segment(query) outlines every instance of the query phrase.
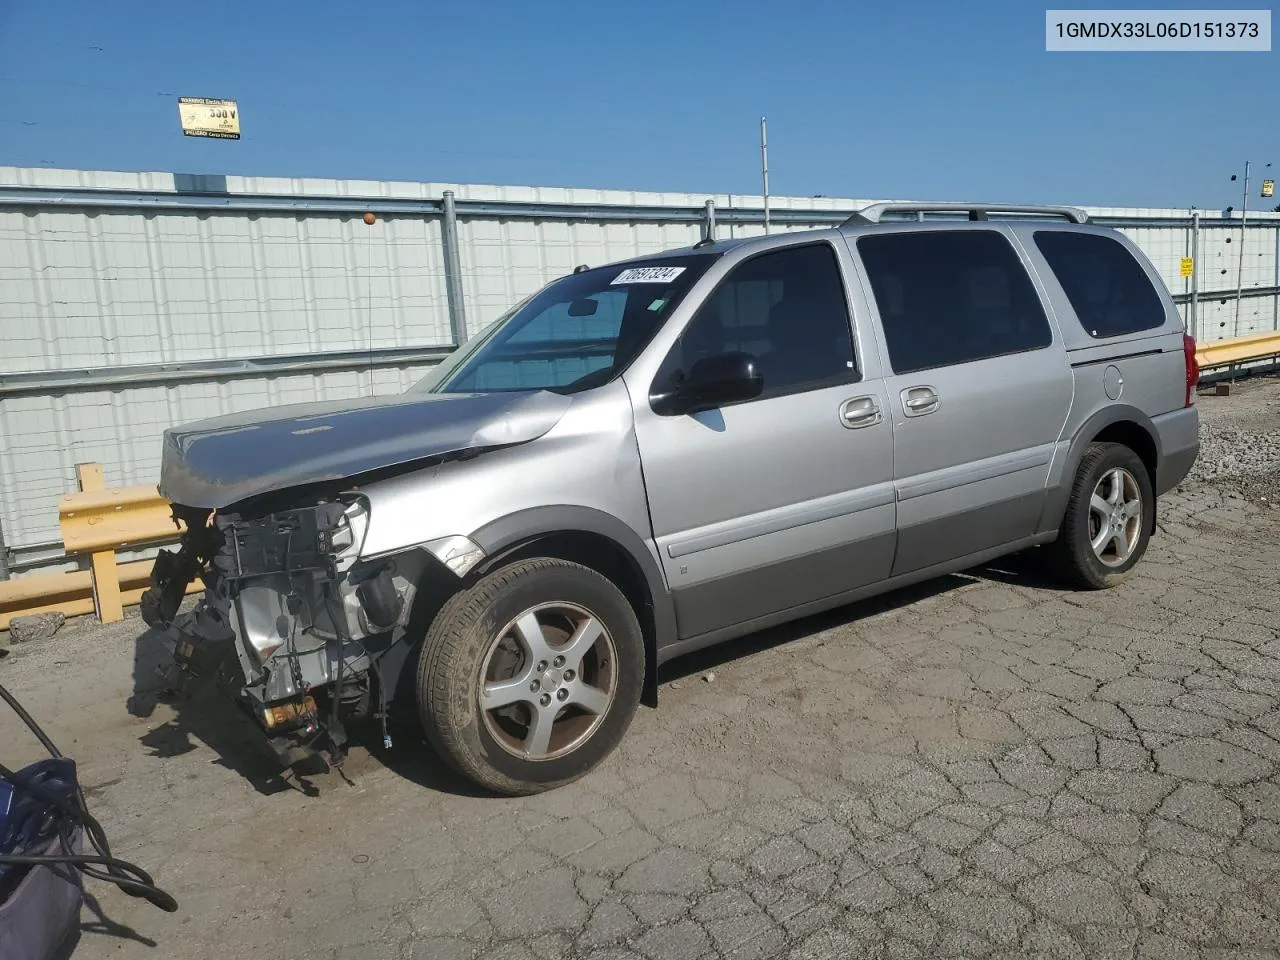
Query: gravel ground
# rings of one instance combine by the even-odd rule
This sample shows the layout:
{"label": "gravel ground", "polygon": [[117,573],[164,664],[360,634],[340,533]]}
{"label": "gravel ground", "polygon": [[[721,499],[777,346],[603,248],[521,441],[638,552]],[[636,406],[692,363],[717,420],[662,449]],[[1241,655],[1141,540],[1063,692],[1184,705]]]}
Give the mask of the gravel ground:
{"label": "gravel ground", "polygon": [[1274,504],[1280,503],[1280,392],[1275,378],[1240,381],[1232,386],[1233,395],[1225,399],[1207,392],[1198,399],[1202,417],[1200,455],[1190,474],[1189,482],[1216,481],[1221,488],[1235,492],[1249,500]]}
{"label": "gravel ground", "polygon": [[[641,710],[621,749],[586,780],[538,798],[502,799],[478,795],[413,743],[353,752],[345,773],[286,783],[273,772],[246,721],[213,699],[166,706],[151,695],[158,645],[135,618],[106,628],[82,620],[0,662],[0,676],[79,763],[90,802],[122,855],[144,865],[181,903],[171,916],[95,882],[74,960],[240,957],[427,960],[669,960],[875,957],[1252,958],[1280,957],[1280,514],[1275,511],[1279,382],[1240,383],[1232,397],[1202,396],[1206,452],[1195,476],[1162,502],[1161,531],[1136,575],[1114,590],[1085,594],[1059,589],[1019,557],[742,640],[668,665],[658,710]],[[12,717],[0,714],[2,759],[13,767],[39,755]]]}

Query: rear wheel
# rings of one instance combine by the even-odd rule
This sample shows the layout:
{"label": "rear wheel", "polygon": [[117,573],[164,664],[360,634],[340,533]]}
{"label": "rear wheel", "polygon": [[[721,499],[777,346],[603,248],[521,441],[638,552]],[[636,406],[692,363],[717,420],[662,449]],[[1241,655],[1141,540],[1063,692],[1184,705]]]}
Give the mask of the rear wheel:
{"label": "rear wheel", "polygon": [[1073,585],[1088,589],[1108,588],[1122,582],[1146,552],[1154,516],[1155,499],[1148,471],[1136,453],[1122,444],[1094,443],[1087,448],[1076,475],[1058,539],[1053,546],[1056,565],[1061,575]]}
{"label": "rear wheel", "polygon": [[522,561],[491,574],[447,602],[427,632],[419,664],[418,695],[420,715],[429,740],[449,763],[467,777],[492,790],[508,794],[536,793],[581,777],[607,756],[620,742],[638,706],[644,673],[644,643],[635,613],[618,587],[588,567],[553,558]]}

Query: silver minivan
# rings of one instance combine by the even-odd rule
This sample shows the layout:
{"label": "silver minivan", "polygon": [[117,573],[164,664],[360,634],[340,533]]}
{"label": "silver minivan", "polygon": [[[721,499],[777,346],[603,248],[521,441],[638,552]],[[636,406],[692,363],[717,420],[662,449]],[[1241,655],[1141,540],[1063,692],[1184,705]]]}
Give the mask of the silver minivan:
{"label": "silver minivan", "polygon": [[[160,553],[142,612],[173,644],[175,685],[217,674],[260,725],[285,762],[341,760],[353,722],[380,723],[385,744],[405,714],[417,720],[437,754],[466,776],[499,793],[535,793],[582,776],[617,746],[642,700],[656,705],[656,668],[670,657],[1036,545],[1076,588],[1108,588],[1132,572],[1156,527],[1157,498],[1184,478],[1198,454],[1195,346],[1159,276],[1131,241],[1070,208],[879,204],[857,212],[839,228],[721,241],[573,272],[528,297],[400,396],[276,407],[167,430],[160,486],[186,530],[179,551]],[[206,587],[193,609],[180,613],[182,595],[197,576]]]}

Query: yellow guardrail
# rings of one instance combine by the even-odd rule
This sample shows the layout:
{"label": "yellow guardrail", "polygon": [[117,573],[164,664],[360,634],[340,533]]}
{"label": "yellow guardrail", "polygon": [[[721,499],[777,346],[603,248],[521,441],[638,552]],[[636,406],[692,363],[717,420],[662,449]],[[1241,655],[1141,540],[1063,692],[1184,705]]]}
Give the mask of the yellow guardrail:
{"label": "yellow guardrail", "polygon": [[[94,613],[104,623],[123,620],[123,606],[137,604],[149,583],[152,561],[118,563],[115,551],[176,539],[184,529],[171,516],[169,503],[151,486],[105,489],[101,464],[87,463],[75,466],[80,490],[59,499],[59,520],[65,552],[70,556],[87,556],[90,569],[24,576],[0,583],[0,629],[6,629],[13,617],[56,610],[70,616]],[[187,589],[190,594],[204,587],[198,580]]]}
{"label": "yellow guardrail", "polygon": [[[78,570],[69,572],[27,575],[0,583],[0,629],[6,629],[13,618],[43,612],[57,611],[69,616],[93,614],[98,610],[92,570]],[[115,620],[122,619],[124,606],[137,605],[148,586],[153,562],[147,560],[116,564],[116,596],[121,610]]]}
{"label": "yellow guardrail", "polygon": [[154,486],[139,486],[86,492],[64,496],[59,500],[59,522],[65,551],[70,554],[91,553],[140,545],[174,537],[183,530],[172,521],[169,503],[160,496]]}
{"label": "yellow guardrail", "polygon": [[1280,331],[1197,344],[1197,362],[1202,370],[1239,363],[1265,359],[1280,355]]}

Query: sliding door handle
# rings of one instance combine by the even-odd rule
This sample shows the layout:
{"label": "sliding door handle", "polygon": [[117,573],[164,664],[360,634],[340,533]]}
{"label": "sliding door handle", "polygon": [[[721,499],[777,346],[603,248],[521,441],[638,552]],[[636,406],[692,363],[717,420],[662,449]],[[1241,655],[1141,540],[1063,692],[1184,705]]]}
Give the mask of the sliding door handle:
{"label": "sliding door handle", "polygon": [[923,416],[933,412],[939,408],[940,399],[935,389],[930,386],[917,386],[905,389],[901,393],[901,397],[905,414],[909,417]]}

